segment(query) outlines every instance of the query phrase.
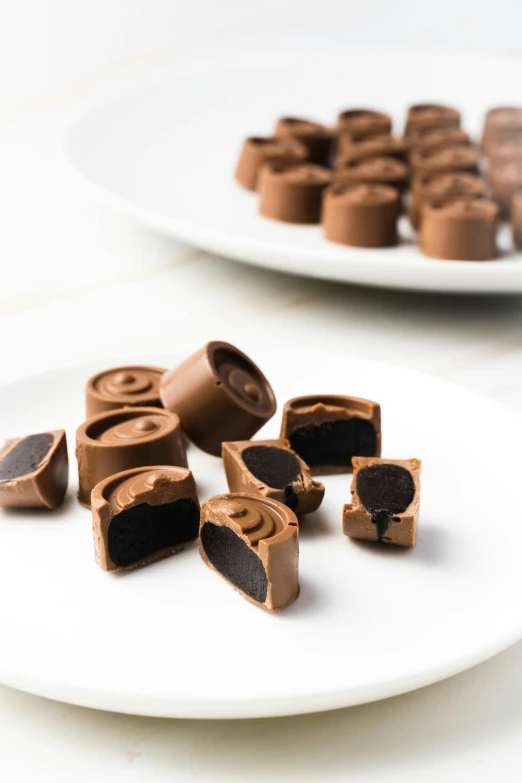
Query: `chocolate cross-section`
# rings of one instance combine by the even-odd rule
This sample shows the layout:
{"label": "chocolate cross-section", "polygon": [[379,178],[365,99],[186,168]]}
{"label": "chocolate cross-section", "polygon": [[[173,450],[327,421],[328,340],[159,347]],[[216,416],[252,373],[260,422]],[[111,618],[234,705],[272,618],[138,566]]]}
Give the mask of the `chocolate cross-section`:
{"label": "chocolate cross-section", "polygon": [[7,440],[0,452],[0,507],[40,507],[55,508],[62,503],[67,489],[68,481],[68,457],[65,430],[58,430]]}

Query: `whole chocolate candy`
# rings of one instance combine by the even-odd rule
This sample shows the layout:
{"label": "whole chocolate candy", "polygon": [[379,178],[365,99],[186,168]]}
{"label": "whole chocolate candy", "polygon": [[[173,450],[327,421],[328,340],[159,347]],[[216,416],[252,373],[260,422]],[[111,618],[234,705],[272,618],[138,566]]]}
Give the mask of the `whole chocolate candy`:
{"label": "whole chocolate candy", "polygon": [[407,140],[411,150],[418,149],[422,149],[426,150],[443,148],[449,146],[466,146],[470,144],[470,139],[469,134],[457,127],[449,127],[445,128],[437,128],[419,129],[411,133]]}
{"label": "whole chocolate candy", "polygon": [[491,166],[489,172],[489,181],[492,197],[498,204],[500,208],[500,214],[502,219],[509,220],[511,213],[511,204],[514,194],[522,188],[522,160],[510,160],[506,161],[500,161]]}
{"label": "whole chocolate candy", "polygon": [[347,183],[368,183],[386,185],[394,187],[400,192],[406,189],[409,177],[409,170],[407,164],[393,157],[384,156],[365,159],[341,162],[334,174],[334,182]]}
{"label": "whole chocolate candy", "polygon": [[399,193],[395,188],[376,184],[344,184],[338,183],[325,190],[322,219],[326,240],[357,247],[388,247],[398,243],[397,222],[400,210]]}
{"label": "whole chocolate candy", "polygon": [[229,343],[215,341],[209,343],[187,359],[180,365],[163,376],[160,387],[160,393],[165,408],[178,414],[184,432],[193,443],[204,451],[220,457],[222,441],[250,439],[276,412],[276,402],[272,388],[261,371],[248,356]]}
{"label": "whole chocolate candy", "polygon": [[227,495],[218,495],[204,502],[201,510],[200,553],[204,561],[225,579],[248,601],[270,612],[278,611],[293,603],[299,595],[298,566],[299,549],[298,542],[298,524],[296,516],[288,507],[274,500],[243,494],[232,493]]}
{"label": "whole chocolate candy", "polygon": [[57,430],[7,440],[0,452],[0,507],[43,507],[53,509],[62,504],[68,485],[68,457],[65,430]]}
{"label": "whole chocolate candy", "polygon": [[460,112],[450,107],[438,104],[415,104],[408,109],[405,132],[408,135],[414,134],[420,130],[427,130],[452,127],[460,128],[461,117]]}
{"label": "whole chocolate candy", "polygon": [[133,468],[155,465],[167,465],[187,467],[187,463],[183,436],[178,416],[170,411],[148,407],[139,407],[106,412],[90,418],[78,428],[76,435],[76,452],[79,474],[79,501],[90,507],[92,490],[99,482],[112,475]]}
{"label": "whole chocolate candy", "polygon": [[304,162],[308,156],[308,148],[296,139],[291,137],[271,137],[267,138],[257,137],[250,137],[245,140],[238,163],[235,175],[236,180],[244,187],[253,191],[257,190],[260,171],[263,165],[270,163],[286,164]]}
{"label": "whole chocolate candy", "polygon": [[278,120],[273,134],[277,138],[286,138],[290,137],[295,139],[305,146],[307,150],[309,162],[324,166],[329,165],[333,149],[334,135],[331,129],[325,126],[307,119],[292,117],[283,117]]}
{"label": "whole chocolate candy", "polygon": [[314,224],[320,222],[322,196],[324,189],[331,183],[331,173],[328,169],[312,164],[306,164],[283,166],[276,164],[263,167],[260,178],[260,192],[259,211],[262,216],[288,223],[307,224]]}
{"label": "whole chocolate candy", "polygon": [[86,414],[88,418],[99,413],[124,407],[150,406],[161,407],[161,403],[159,395],[159,384],[161,377],[166,370],[162,368],[146,366],[125,366],[105,370],[93,376],[87,381],[86,390]]}
{"label": "whole chocolate candy", "polygon": [[431,149],[414,149],[411,154],[410,159],[412,170],[414,176],[425,174],[430,174],[457,171],[465,171],[476,174],[481,155],[480,151],[477,147],[469,146],[455,145],[441,148]]}
{"label": "whole chocolate candy", "polygon": [[348,134],[355,141],[371,137],[391,133],[392,121],[390,116],[379,111],[368,109],[355,108],[342,111],[338,117],[337,128],[338,132]]}
{"label": "whole chocolate candy", "polygon": [[482,145],[485,151],[489,154],[490,147],[497,142],[507,140],[515,140],[522,137],[522,107],[516,106],[504,106],[494,108],[488,111],[485,118]]}
{"label": "whole chocolate candy", "polygon": [[487,196],[488,190],[486,182],[477,175],[459,171],[422,175],[414,178],[408,213],[413,228],[419,229],[422,204],[435,199],[451,197],[481,198]]}
{"label": "whole chocolate candy", "polygon": [[496,243],[498,207],[494,202],[486,199],[468,199],[456,197],[430,201],[423,204],[419,240],[421,252],[435,258],[468,261],[483,261],[495,259],[498,254]]}
{"label": "whole chocolate candy", "polygon": [[409,145],[404,139],[400,139],[389,136],[377,136],[355,141],[350,136],[344,135],[340,135],[338,143],[338,167],[347,162],[385,156],[386,157],[394,157],[400,160],[406,160],[408,155]]}

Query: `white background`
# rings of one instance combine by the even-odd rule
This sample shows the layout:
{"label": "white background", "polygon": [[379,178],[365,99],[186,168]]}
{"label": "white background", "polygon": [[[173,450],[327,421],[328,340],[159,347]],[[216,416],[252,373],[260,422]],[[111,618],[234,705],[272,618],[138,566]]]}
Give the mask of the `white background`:
{"label": "white background", "polygon": [[[447,297],[368,290],[295,278],[233,264],[162,238],[98,204],[65,172],[55,154],[55,140],[70,112],[85,98],[151,67],[242,52],[344,50],[350,47],[428,48],[522,55],[522,5],[511,2],[437,2],[266,0],[20,0],[3,3],[0,30],[0,326],[3,338],[0,380],[87,358],[176,348],[214,338],[229,339],[248,350],[249,341],[261,338],[293,341],[401,363],[457,380],[522,410],[522,299]],[[164,721],[103,714],[58,704],[0,687],[0,778],[16,783],[24,779],[44,781],[326,780],[389,781],[463,781],[518,780],[522,769],[522,644],[488,663],[445,683],[383,703],[323,715],[236,723]],[[359,74],[343,74],[339,81],[340,104],[351,80]],[[10,436],[7,412],[2,412],[2,436]]]}

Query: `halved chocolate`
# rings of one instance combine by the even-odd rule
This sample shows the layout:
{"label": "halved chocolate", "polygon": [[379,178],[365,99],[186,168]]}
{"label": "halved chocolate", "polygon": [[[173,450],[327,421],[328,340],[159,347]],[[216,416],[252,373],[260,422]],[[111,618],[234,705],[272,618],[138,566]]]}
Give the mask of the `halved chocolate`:
{"label": "halved chocolate", "polygon": [[86,414],[87,418],[106,411],[129,407],[146,406],[161,407],[159,392],[160,379],[166,370],[162,368],[147,366],[137,366],[133,365],[108,369],[98,373],[89,379],[86,386]]}
{"label": "halved chocolate", "polygon": [[420,499],[420,479],[421,461],[417,459],[405,460],[393,460],[381,458],[353,458],[354,472],[351,489],[353,497],[352,502],[343,507],[343,531],[348,537],[376,541],[408,547],[415,547],[417,521]]}
{"label": "halved chocolate", "polygon": [[307,464],[291,449],[288,440],[276,440],[224,442],[222,452],[223,462],[229,488],[231,492],[258,495],[276,500],[284,504],[298,515],[314,512],[321,504],[324,494],[324,486],[312,479]]}
{"label": "halved chocolate", "polygon": [[295,398],[285,403],[280,437],[288,439],[292,448],[310,468],[313,475],[352,472],[352,457],[357,456],[379,456],[381,452],[381,413],[379,404],[368,400],[352,397],[328,395],[314,395]]}
{"label": "halved chocolate", "polygon": [[7,440],[0,452],[0,507],[39,507],[56,508],[62,503],[67,489],[68,481],[68,457],[65,430],[58,430]]}
{"label": "halved chocolate", "polygon": [[109,477],[97,484],[92,493],[93,529],[96,561],[104,571],[115,571],[144,566],[173,554],[198,537],[199,529],[199,503],[194,479],[190,470],[181,467],[163,466],[153,466],[124,471]]}
{"label": "halved chocolate", "polygon": [[293,602],[299,596],[298,567],[298,523],[295,514],[287,507],[277,501],[245,494],[233,493],[226,495],[217,495],[204,502],[201,510],[200,553],[204,561],[224,578],[248,601],[270,612],[279,611]]}

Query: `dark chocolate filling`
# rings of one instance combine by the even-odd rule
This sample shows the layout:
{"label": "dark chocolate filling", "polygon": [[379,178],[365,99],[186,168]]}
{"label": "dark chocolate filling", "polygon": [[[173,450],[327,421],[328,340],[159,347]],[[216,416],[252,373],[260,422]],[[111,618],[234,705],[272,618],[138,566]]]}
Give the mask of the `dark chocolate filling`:
{"label": "dark chocolate filling", "polygon": [[293,485],[301,475],[301,466],[299,461],[293,453],[283,448],[261,445],[253,445],[243,450],[242,455],[243,462],[254,477],[269,487],[284,490],[283,502],[294,511],[297,506],[299,500]]}
{"label": "dark chocolate filling", "polygon": [[54,438],[52,434],[48,433],[41,433],[28,436],[15,445],[5,456],[0,462],[0,482],[12,480],[29,474],[35,471],[47,455],[54,442]]}
{"label": "dark chocolate filling", "polygon": [[372,521],[376,526],[378,539],[382,540],[395,514],[404,512],[413,500],[415,493],[415,485],[411,473],[406,469],[400,466],[391,464],[379,464],[365,467],[360,470],[357,475],[357,492],[361,503],[372,516]]}
{"label": "dark chocolate filling", "polygon": [[375,430],[371,422],[366,419],[355,417],[346,419],[341,419],[303,426],[296,429],[291,433],[289,438],[292,449],[312,468],[323,466],[351,466],[352,456],[375,456],[377,445],[377,438]]}
{"label": "dark chocolate filling", "polygon": [[204,550],[210,562],[225,578],[251,598],[260,603],[264,603],[267,595],[268,583],[266,572],[260,559],[255,553],[233,530],[226,526],[218,526],[211,522],[205,522],[201,530],[201,542]]}
{"label": "dark chocolate filling", "polygon": [[124,510],[113,518],[108,529],[108,547],[109,555],[114,564],[119,567],[127,567],[132,565],[162,549],[173,547],[197,538],[199,523],[199,512],[196,503],[190,498],[182,498],[172,502],[159,505],[139,504]]}

